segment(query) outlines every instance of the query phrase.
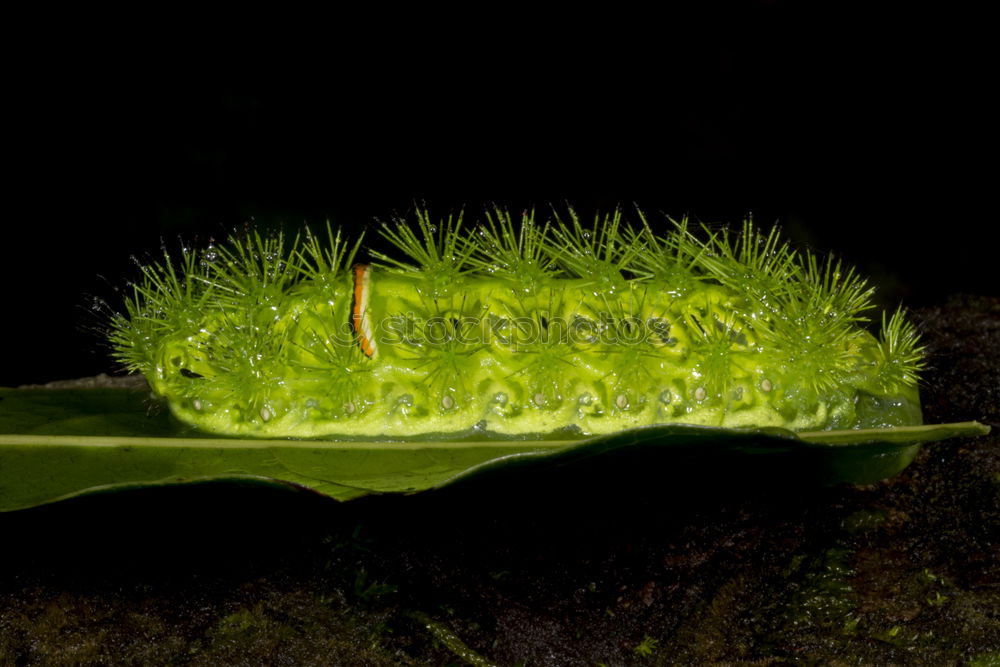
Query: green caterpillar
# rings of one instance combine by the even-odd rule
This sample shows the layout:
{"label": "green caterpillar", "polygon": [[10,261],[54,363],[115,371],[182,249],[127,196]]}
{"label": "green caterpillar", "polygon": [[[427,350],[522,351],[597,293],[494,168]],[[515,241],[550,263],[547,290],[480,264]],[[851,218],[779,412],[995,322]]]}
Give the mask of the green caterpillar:
{"label": "green caterpillar", "polygon": [[292,240],[250,232],[227,243],[147,265],[109,331],[115,357],[134,372],[141,372],[177,417],[201,429],[222,434],[280,437],[411,437],[478,430],[507,435],[543,434],[565,429],[593,435],[650,424],[681,423],[730,427],[777,426],[795,430],[878,427],[921,423],[916,383],[924,358],[916,331],[899,310],[883,320],[879,339],[863,329],[873,290],[852,270],[837,261],[795,251],[773,231],[764,235],[748,220],[738,233],[691,229],[686,221],[672,221],[669,233],[657,235],[640,212],[638,226],[624,224],[620,211],[598,219],[588,228],[571,209],[568,218],[538,224],[530,212],[517,221],[501,210],[487,213],[480,225],[464,226],[461,214],[434,225],[426,213],[418,213],[416,223],[382,224],[381,234],[403,254],[399,258],[372,251],[374,265],[354,264],[361,242],[350,243],[328,226],[325,240],[307,230]]}

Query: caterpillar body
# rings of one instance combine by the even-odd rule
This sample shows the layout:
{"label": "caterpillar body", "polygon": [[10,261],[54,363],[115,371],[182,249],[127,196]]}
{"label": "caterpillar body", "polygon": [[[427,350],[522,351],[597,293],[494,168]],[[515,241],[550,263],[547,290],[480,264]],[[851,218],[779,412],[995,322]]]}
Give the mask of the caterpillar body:
{"label": "caterpillar body", "polygon": [[275,437],[412,437],[480,431],[516,436],[572,430],[591,435],[651,424],[680,423],[738,427],[778,426],[796,430],[873,427],[921,423],[916,384],[923,354],[915,329],[899,311],[883,320],[879,338],[863,328],[873,291],[851,268],[793,249],[773,231],[764,235],[748,220],[738,232],[691,229],[686,221],[672,221],[669,233],[657,235],[640,212],[640,225],[626,226],[619,211],[585,227],[575,213],[539,225],[528,212],[518,222],[502,211],[492,211],[477,225],[464,227],[461,215],[434,225],[424,212],[415,221],[382,225],[382,235],[403,253],[402,259],[373,251],[373,263],[354,263],[361,240],[351,244],[328,226],[325,240],[307,230],[292,240],[254,233],[147,265],[109,332],[115,356],[131,370],[142,373],[179,419],[215,433]]}

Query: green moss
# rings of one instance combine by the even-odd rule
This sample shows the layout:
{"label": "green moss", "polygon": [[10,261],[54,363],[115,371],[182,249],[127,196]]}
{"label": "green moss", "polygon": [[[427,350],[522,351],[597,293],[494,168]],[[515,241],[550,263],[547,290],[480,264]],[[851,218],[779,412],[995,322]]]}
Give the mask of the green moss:
{"label": "green moss", "polygon": [[968,663],[969,667],[1000,667],[1000,652],[991,652],[976,655]]}
{"label": "green moss", "polygon": [[865,533],[875,530],[881,524],[886,521],[887,515],[885,511],[868,509],[861,509],[852,513],[843,519],[841,523],[841,528],[849,534],[854,535]]}

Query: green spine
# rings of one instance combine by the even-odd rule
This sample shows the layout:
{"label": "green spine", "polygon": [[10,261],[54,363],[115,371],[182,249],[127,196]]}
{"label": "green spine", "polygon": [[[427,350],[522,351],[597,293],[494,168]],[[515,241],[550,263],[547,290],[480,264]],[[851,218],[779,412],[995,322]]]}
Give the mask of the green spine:
{"label": "green spine", "polygon": [[686,221],[672,221],[669,233],[656,234],[641,213],[639,226],[627,226],[619,211],[585,226],[573,211],[540,225],[529,212],[517,223],[504,211],[490,211],[479,225],[464,225],[461,215],[435,224],[422,212],[415,223],[383,224],[382,235],[404,253],[402,258],[373,252],[366,314],[377,350],[370,359],[363,351],[354,322],[355,276],[351,268],[361,241],[350,244],[328,227],[325,240],[307,230],[291,241],[252,233],[145,266],[123,313],[113,320],[110,334],[116,357],[132,371],[142,372],[179,418],[212,432],[277,437],[407,437],[481,429],[502,434],[525,435],[571,428],[590,435],[661,422],[728,426],[779,426],[797,430],[885,426],[920,423],[916,384],[923,357],[916,332],[899,311],[883,320],[879,339],[864,330],[872,289],[848,267],[792,250],[774,231],[762,235],[750,220],[737,232],[692,230]]}

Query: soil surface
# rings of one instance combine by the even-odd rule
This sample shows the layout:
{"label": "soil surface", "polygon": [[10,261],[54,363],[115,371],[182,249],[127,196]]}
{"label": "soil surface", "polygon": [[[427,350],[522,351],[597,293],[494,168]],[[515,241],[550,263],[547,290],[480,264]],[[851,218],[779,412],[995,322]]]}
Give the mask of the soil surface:
{"label": "soil surface", "polygon": [[0,665],[415,665],[904,664],[1000,664],[1000,316],[1000,299],[963,297],[913,312],[931,354],[922,389],[926,423],[978,420],[995,428],[989,436],[929,445],[903,474],[875,485],[816,488],[795,479],[766,479],[710,461],[699,470],[643,471],[613,470],[599,477],[527,478],[514,486],[490,484],[406,497],[373,497],[341,504],[309,494],[227,485],[150,490],[84,498],[0,516]]}

